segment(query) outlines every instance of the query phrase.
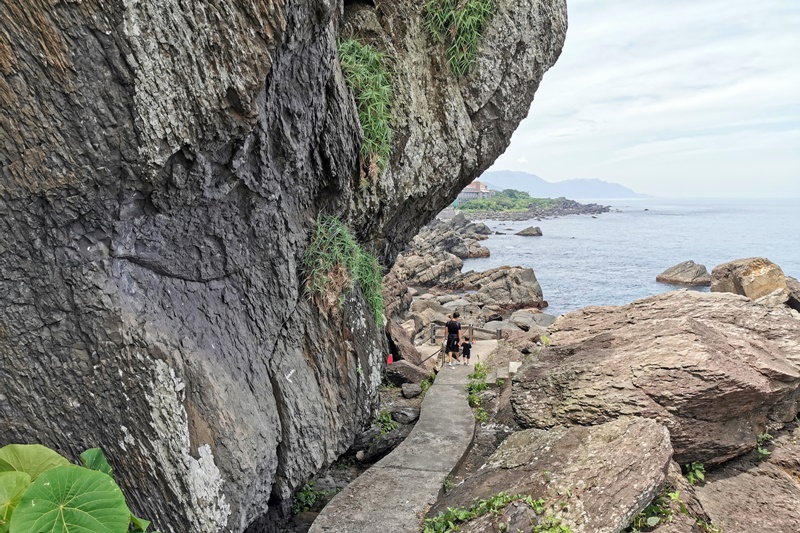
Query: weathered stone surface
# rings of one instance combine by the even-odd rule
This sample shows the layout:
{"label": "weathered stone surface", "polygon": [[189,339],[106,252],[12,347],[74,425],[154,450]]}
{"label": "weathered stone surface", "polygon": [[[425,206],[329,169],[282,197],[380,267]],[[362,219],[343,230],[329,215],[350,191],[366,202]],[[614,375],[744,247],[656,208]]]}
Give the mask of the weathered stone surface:
{"label": "weathered stone surface", "polygon": [[725,263],[717,266],[712,270],[711,292],[726,292],[743,295],[765,305],[774,306],[785,303],[789,298],[789,291],[786,284],[786,277],[779,266],[764,258],[747,258]]}
{"label": "weathered stone surface", "polygon": [[[555,62],[564,40],[567,12],[563,0],[498,1],[469,76],[456,80],[449,74],[444,54],[422,30],[421,4],[407,0],[371,7],[318,0],[256,2],[252,0],[27,2],[9,0],[0,6],[0,350],[0,434],[5,442],[42,442],[74,458],[84,447],[99,445],[108,453],[134,513],[150,518],[164,532],[271,531],[295,489],[348,447],[375,404],[385,352],[384,337],[358,290],[347,296],[340,309],[319,311],[303,294],[302,260],[313,220],[321,213],[337,215],[388,265],[413,235],[501,153],[528,107],[544,71]],[[336,59],[336,39],[356,33],[393,57],[395,91],[393,148],[387,170],[366,188],[359,185],[358,158],[362,134],[353,100]]]}
{"label": "weathered stone surface", "polygon": [[401,385],[402,391],[402,395],[406,398],[413,398],[418,396],[422,393],[422,389],[420,385],[416,384],[409,383],[405,383]]}
{"label": "weathered stone surface", "polygon": [[656,277],[657,282],[672,284],[694,286],[711,286],[711,276],[704,265],[698,264],[691,260],[677,264],[667,269]]}
{"label": "weathered stone surface", "polygon": [[417,254],[399,256],[393,268],[399,277],[408,283],[423,286],[430,286],[444,283],[460,273],[463,266],[463,261],[449,252],[436,252],[438,253],[421,255]]}
{"label": "weathered stone surface", "polygon": [[800,281],[790,276],[786,276],[786,280],[787,288],[790,294],[788,299],[787,304],[788,305],[797,311],[800,311]]}
{"label": "weathered stone surface", "polygon": [[542,291],[533,270],[528,268],[503,266],[482,272],[469,272],[453,278],[445,285],[453,289],[477,291],[468,295],[467,299],[474,304],[481,305],[495,305],[505,309],[513,309],[535,307],[543,307],[547,305],[542,296]]}
{"label": "weathered stone surface", "polygon": [[386,333],[392,353],[396,354],[395,360],[404,360],[415,365],[420,365],[422,361],[422,356],[413,343],[407,332],[400,325],[393,321],[388,321],[386,328]]}
{"label": "weathered stone surface", "polygon": [[[512,494],[530,494],[535,499],[546,499],[549,510],[575,531],[603,533],[619,532],[659,493],[666,479],[672,451],[668,431],[653,420],[637,418],[622,418],[599,426],[587,427],[556,428],[544,433],[537,430],[524,430],[507,437],[482,468],[437,502],[428,514],[434,516],[449,507],[469,507],[475,498],[488,498],[502,491]],[[497,530],[496,523],[506,523],[508,531],[528,531],[540,518],[526,505],[509,505],[498,516],[488,515],[463,525],[459,531],[475,533]],[[568,505],[563,510],[558,503],[563,501]]]}
{"label": "weathered stone surface", "polygon": [[401,360],[386,366],[386,379],[394,385],[399,387],[406,383],[413,383],[418,384],[423,380],[429,377],[430,372],[407,361]]}
{"label": "weathered stone surface", "polygon": [[516,233],[515,235],[520,236],[542,236],[542,230],[538,227],[531,226]]}
{"label": "weathered stone surface", "polygon": [[512,403],[517,421],[524,427],[548,428],[561,424],[600,424],[619,416],[634,415],[654,418],[669,428],[677,462],[701,461],[707,464],[719,463],[751,450],[757,434],[769,423],[781,424],[793,419],[800,409],[800,329],[786,308],[771,309],[731,294],[678,291],[644,299],[622,307],[591,307],[564,315],[551,327],[553,347],[524,365],[513,381]]}
{"label": "weathered stone surface", "polygon": [[406,407],[401,407],[390,410],[391,415],[394,420],[401,424],[409,424],[413,422],[419,418],[420,412],[420,408]]}
{"label": "weathered stone surface", "polygon": [[[548,323],[548,319],[543,318],[543,313],[526,310],[519,310],[514,312],[509,319],[510,322],[525,331],[531,331],[541,333],[546,332],[545,327],[541,326],[540,322]],[[546,315],[549,317],[553,315]]]}
{"label": "weathered stone surface", "polygon": [[765,461],[759,461],[755,453],[731,462],[706,475],[706,483],[694,487],[698,498],[715,524],[721,526],[724,531],[781,531],[800,531],[800,485],[797,480],[800,469],[800,430],[796,424],[792,424],[784,431],[779,432],[773,444],[764,444],[773,454]]}

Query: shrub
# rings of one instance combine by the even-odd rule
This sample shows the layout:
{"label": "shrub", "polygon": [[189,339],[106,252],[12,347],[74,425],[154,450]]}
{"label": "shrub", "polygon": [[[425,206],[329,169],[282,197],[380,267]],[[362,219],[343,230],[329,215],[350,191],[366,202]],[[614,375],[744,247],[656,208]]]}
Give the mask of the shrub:
{"label": "shrub", "polygon": [[316,299],[321,308],[341,304],[343,291],[350,289],[354,282],[358,284],[365,299],[372,308],[377,325],[382,327],[384,304],[382,290],[382,275],[381,268],[375,256],[365,251],[357,242],[347,227],[335,217],[321,216],[316,220],[312,233],[311,240],[304,257],[304,267],[306,279],[306,292]]}
{"label": "shrub", "polygon": [[367,162],[374,179],[385,168],[391,149],[392,130],[390,125],[392,100],[392,88],[386,56],[367,44],[363,44],[354,39],[339,41],[338,48],[341,67],[347,83],[355,96],[360,124],[364,133],[364,141],[361,148],[362,156]]}

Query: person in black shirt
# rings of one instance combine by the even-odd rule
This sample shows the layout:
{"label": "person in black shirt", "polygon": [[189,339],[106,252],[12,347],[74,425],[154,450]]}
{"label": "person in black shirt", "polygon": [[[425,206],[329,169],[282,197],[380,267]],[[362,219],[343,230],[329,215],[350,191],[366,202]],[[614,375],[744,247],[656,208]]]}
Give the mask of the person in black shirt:
{"label": "person in black shirt", "polygon": [[452,367],[454,357],[458,363],[459,359],[458,356],[460,348],[459,346],[461,341],[460,332],[461,326],[457,319],[460,316],[458,312],[454,312],[451,319],[445,325],[445,330],[447,342],[446,345],[446,352],[448,355],[448,365]]}
{"label": "person in black shirt", "polygon": [[469,336],[464,336],[464,342],[461,344],[464,361],[463,364],[467,365],[471,364],[469,362],[471,354],[471,349],[472,343]]}

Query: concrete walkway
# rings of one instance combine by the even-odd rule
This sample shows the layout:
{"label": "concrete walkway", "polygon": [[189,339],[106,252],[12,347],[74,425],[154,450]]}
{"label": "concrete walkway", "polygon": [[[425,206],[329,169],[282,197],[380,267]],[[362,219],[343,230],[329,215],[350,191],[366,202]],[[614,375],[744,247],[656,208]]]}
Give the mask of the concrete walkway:
{"label": "concrete walkway", "polygon": [[[351,533],[400,532],[419,533],[422,529],[425,513],[436,501],[444,480],[466,453],[473,436],[475,421],[467,402],[466,384],[474,366],[460,365],[449,367],[445,365],[426,394],[422,404],[420,418],[410,434],[394,451],[357,478],[329,502],[314,522],[309,533]],[[472,362],[480,360],[473,355]]]}

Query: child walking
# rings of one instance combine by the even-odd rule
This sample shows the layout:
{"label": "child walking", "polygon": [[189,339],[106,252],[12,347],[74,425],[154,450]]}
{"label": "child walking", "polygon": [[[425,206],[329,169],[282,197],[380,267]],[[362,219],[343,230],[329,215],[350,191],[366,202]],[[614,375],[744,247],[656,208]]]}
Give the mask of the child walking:
{"label": "child walking", "polygon": [[464,336],[464,341],[461,346],[463,355],[463,364],[468,365],[470,364],[471,349],[472,343],[469,336]]}

